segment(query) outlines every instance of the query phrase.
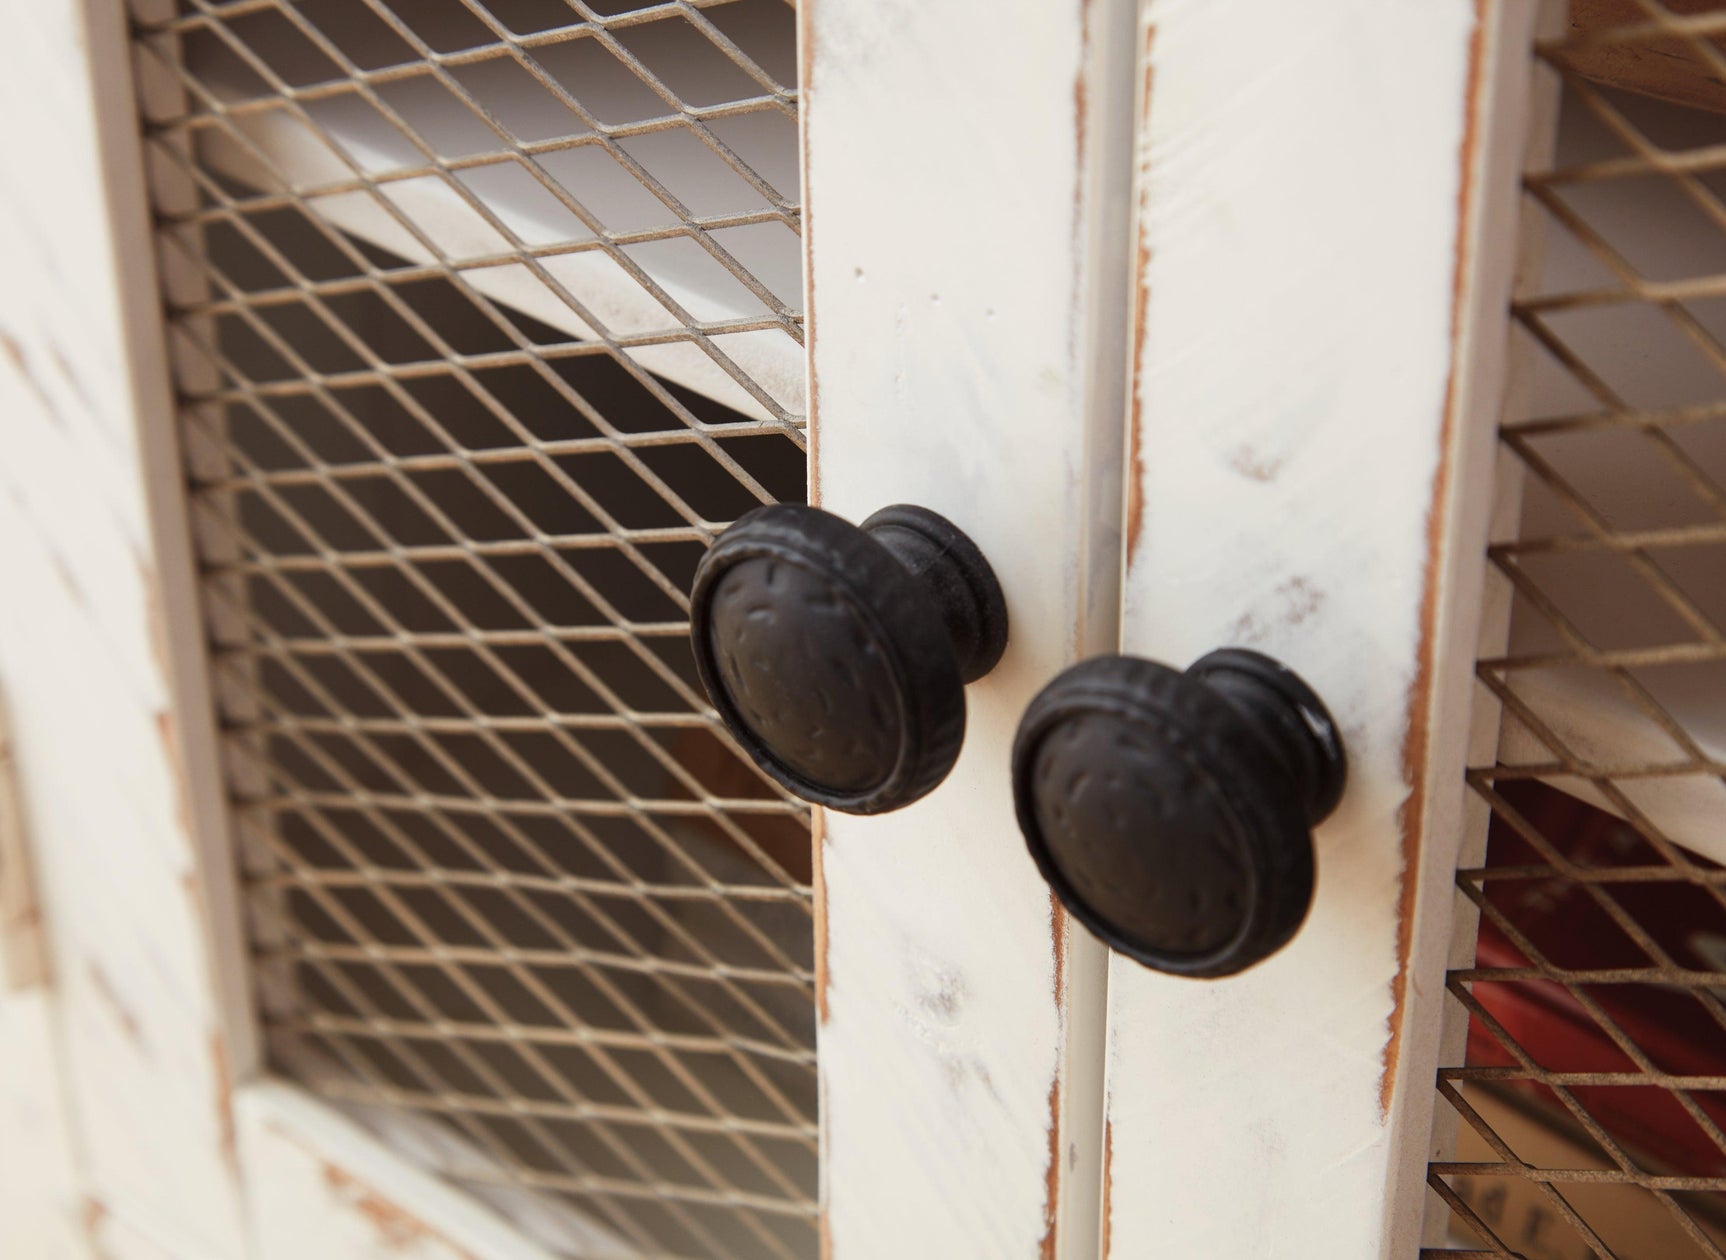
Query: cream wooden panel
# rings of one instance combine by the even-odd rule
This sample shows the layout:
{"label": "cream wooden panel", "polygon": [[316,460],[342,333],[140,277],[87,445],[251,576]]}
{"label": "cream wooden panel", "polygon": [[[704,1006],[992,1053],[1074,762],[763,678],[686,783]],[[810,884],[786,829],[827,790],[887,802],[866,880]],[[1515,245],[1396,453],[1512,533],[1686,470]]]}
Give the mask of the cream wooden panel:
{"label": "cream wooden panel", "polygon": [[835,1258],[1096,1256],[1103,951],[1055,908],[1016,831],[1008,773],[1012,734],[1031,695],[1064,664],[1114,645],[1125,339],[1133,6],[1120,0],[946,0],[804,0],[803,35],[813,483],[821,505],[854,520],[895,501],[922,504],[947,515],[978,543],[1002,580],[1012,634],[1002,665],[969,690],[968,742],[950,779],[927,799],[899,813],[868,819],[828,813],[821,855],[824,949],[820,1044],[828,1236]]}
{"label": "cream wooden panel", "polygon": [[1491,492],[1492,432],[1499,409],[1535,0],[1222,0],[1204,5],[1148,0],[1143,34],[1149,57],[1139,152],[1140,318],[1134,369],[1124,649],[1182,667],[1216,646],[1249,646],[1282,658],[1316,687],[1340,722],[1351,759],[1349,794],[1318,834],[1317,898],[1303,929],[1283,952],[1243,975],[1215,982],[1168,978],[1116,957],[1111,970],[1106,1227],[1109,1256],[1357,1258],[1412,1255],[1417,1245],[1455,859],[1463,805],[1462,767]]}
{"label": "cream wooden panel", "polygon": [[[24,826],[21,794],[3,700],[0,696],[0,1243],[7,1251],[48,1260],[68,1260],[89,1256],[88,1210],[71,1144],[70,1117],[59,1052],[58,1004],[53,992],[28,835]],[[4,407],[10,381],[0,377],[0,407]]]}
{"label": "cream wooden panel", "polygon": [[211,970],[211,934],[193,836],[161,603],[161,567],[144,487],[144,443],[164,436],[137,429],[138,398],[165,388],[147,360],[153,308],[124,60],[124,26],[116,6],[58,2],[15,7],[7,13],[6,75],[0,77],[0,273],[8,278],[0,300],[0,448],[0,687],[5,690],[63,1018],[63,1059],[92,1213],[123,1219],[173,1253],[217,1258],[239,1255],[239,1202],[227,1111],[228,1069]]}
{"label": "cream wooden panel", "polygon": [[[556,1218],[558,1251],[543,1250],[499,1217],[403,1160],[399,1153],[329,1107],[284,1084],[260,1083],[241,1090],[236,1101],[236,1118],[248,1190],[251,1254],[257,1260],[497,1260],[548,1260],[573,1245],[582,1256],[621,1257],[631,1253],[601,1231],[571,1232],[568,1214]],[[531,1196],[525,1196],[519,1222],[532,1226]]]}
{"label": "cream wooden panel", "polygon": [[244,1083],[255,1072],[251,1019],[195,603],[127,58],[127,24],[119,0],[56,0],[7,13],[7,71],[0,82],[0,469],[0,691],[7,697],[23,824],[33,851],[55,995],[38,988],[0,995],[1,1252],[36,1258],[102,1256],[136,1260],[238,1260],[255,1255],[535,1260],[527,1239],[286,1088]]}
{"label": "cream wooden panel", "polygon": [[59,1060],[54,997],[45,986],[0,992],[0,1251],[34,1260],[87,1260],[92,1256],[86,1226],[93,1207],[85,1200],[70,1142],[69,1118]]}

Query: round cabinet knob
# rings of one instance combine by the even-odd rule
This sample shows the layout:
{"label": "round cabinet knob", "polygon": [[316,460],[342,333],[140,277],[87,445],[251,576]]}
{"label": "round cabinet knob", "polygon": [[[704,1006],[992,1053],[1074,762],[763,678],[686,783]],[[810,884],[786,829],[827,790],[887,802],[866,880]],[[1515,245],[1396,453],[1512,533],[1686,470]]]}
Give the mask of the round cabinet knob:
{"label": "round cabinet knob", "polygon": [[691,598],[691,638],[700,679],[722,719],[759,767],[800,797],[845,812],[871,814],[900,808],[931,792],[952,770],[965,729],[964,685],[987,674],[1000,659],[1008,637],[1003,592],[980,551],[959,529],[933,511],[905,505],[883,508],[857,527],[828,512],[799,505],[774,505],[751,511],[722,533],[697,567]]}
{"label": "round cabinet knob", "polygon": [[1333,720],[1315,693],[1285,666],[1257,652],[1227,648],[1205,656],[1183,673],[1149,660],[1123,656],[1093,658],[1064,671],[1033,700],[1020,725],[1012,754],[1017,817],[1035,863],[1067,908],[1110,946],[1154,969],[1201,978],[1236,974],[1273,954],[1295,934],[1310,905],[1315,874],[1311,827],[1332,813],[1344,790],[1347,760]]}

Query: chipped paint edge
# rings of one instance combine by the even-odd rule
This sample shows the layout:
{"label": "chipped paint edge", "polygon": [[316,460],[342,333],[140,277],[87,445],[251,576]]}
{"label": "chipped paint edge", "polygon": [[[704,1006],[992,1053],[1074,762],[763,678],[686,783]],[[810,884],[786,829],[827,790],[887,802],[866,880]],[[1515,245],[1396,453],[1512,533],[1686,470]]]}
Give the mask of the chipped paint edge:
{"label": "chipped paint edge", "polygon": [[312,1253],[324,1260],[376,1260],[399,1253],[421,1260],[555,1260],[554,1256],[489,1209],[404,1159],[338,1110],[284,1083],[260,1081],[239,1088],[234,1099],[241,1158],[252,1193],[249,1215],[250,1255],[254,1260],[295,1260]]}
{"label": "chipped paint edge", "polygon": [[1471,266],[1478,254],[1473,241],[1483,211],[1476,198],[1482,154],[1482,86],[1489,34],[1487,0],[1473,0],[1475,25],[1470,40],[1466,122],[1459,161],[1460,175],[1452,293],[1451,366],[1439,435],[1439,454],[1427,524],[1427,553],[1424,571],[1415,677],[1409,693],[1409,718],[1402,753],[1404,771],[1411,788],[1399,816],[1403,865],[1398,913],[1397,970],[1392,982],[1392,1009],[1382,1059],[1380,1094],[1382,1112],[1388,1120],[1403,1034],[1408,973],[1413,944],[1422,844],[1425,835],[1429,745],[1439,628],[1439,603],[1445,570],[1444,558],[1452,542],[1448,533],[1461,405],[1466,307]]}
{"label": "chipped paint edge", "polygon": [[1382,1086],[1395,1161],[1384,1230],[1387,1255],[1414,1250],[1422,1241],[1422,1207],[1435,1201],[1426,1189],[1426,1163],[1448,1135],[1435,1127],[1435,1074],[1443,1045],[1459,1043],[1467,1022],[1444,996],[1444,970],[1472,954],[1476,915],[1455,891],[1454,872],[1465,855],[1483,852],[1487,814],[1465,786],[1464,770],[1497,744],[1496,704],[1475,683],[1475,659],[1501,650],[1509,629],[1509,585],[1495,579],[1485,555],[1489,538],[1514,528],[1521,486],[1518,462],[1503,458],[1496,438],[1501,415],[1523,406],[1532,365],[1527,346],[1513,341],[1509,305],[1520,276],[1540,262],[1541,242],[1521,204],[1521,172],[1551,150],[1558,118],[1557,77],[1535,62],[1534,43],[1561,28],[1566,0],[1478,0],[1483,44],[1473,91],[1473,161],[1459,249],[1452,391],[1447,400],[1447,521],[1430,584],[1438,593],[1427,660],[1431,663],[1430,697],[1422,718],[1428,731],[1424,757],[1415,765],[1423,812],[1417,849],[1404,866],[1405,897],[1412,891],[1412,912],[1405,915],[1406,951],[1401,956],[1398,1023]]}

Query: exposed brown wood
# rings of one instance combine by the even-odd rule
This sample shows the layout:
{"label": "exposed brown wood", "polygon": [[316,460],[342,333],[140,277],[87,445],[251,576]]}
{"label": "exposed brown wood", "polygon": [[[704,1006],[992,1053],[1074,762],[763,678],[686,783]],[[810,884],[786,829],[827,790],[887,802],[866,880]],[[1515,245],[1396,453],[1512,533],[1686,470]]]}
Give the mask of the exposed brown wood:
{"label": "exposed brown wood", "polygon": [[[1045,1208],[1046,1231],[1041,1246],[1042,1260],[1054,1260],[1057,1255],[1062,1172],[1060,1152],[1062,1132],[1061,1079],[1058,1075],[1051,1083],[1048,1098],[1049,1121]],[[1058,1009],[1067,1010],[1065,971],[1067,956],[1069,919],[1052,893],[1049,898],[1054,967],[1054,1000]]]}
{"label": "exposed brown wood", "polygon": [[1055,1260],[1057,1253],[1061,1162],[1059,1156],[1061,1128],[1061,1096],[1060,1081],[1058,1077],[1050,1086],[1048,1105],[1050,1116],[1048,1162],[1046,1176],[1045,1220],[1047,1226],[1040,1249],[1041,1260]]}
{"label": "exposed brown wood", "polygon": [[[407,1251],[428,1239],[444,1240],[430,1227],[392,1201],[377,1194],[361,1179],[333,1163],[326,1163],[323,1168],[323,1176],[332,1196],[348,1204],[374,1227],[380,1248],[389,1251]],[[457,1249],[456,1254],[466,1260],[473,1260],[470,1252]]]}
{"label": "exposed brown wood", "polygon": [[1383,1054],[1380,1088],[1381,1108],[1388,1119],[1394,1099],[1397,1065],[1401,1050],[1410,958],[1412,953],[1424,822],[1426,815],[1427,767],[1432,718],[1435,653],[1438,648],[1438,614],[1444,570],[1443,561],[1452,523],[1446,517],[1453,466],[1462,346],[1467,310],[1471,235],[1475,230],[1477,166],[1482,133],[1482,76],[1488,15],[1483,0],[1476,0],[1466,99],[1469,103],[1461,153],[1457,225],[1452,284],[1452,359],[1439,438],[1441,458],[1434,480],[1427,529],[1427,556],[1420,616],[1420,648],[1409,698],[1409,722],[1403,750],[1404,772],[1412,788],[1399,816],[1404,864],[1400,892],[1397,972],[1392,982],[1393,1010]]}
{"label": "exposed brown wood", "polygon": [[[1636,0],[1572,0],[1569,22],[1570,44],[1560,56],[1560,65],[1597,83],[1697,108],[1726,113],[1726,78],[1719,66],[1726,57],[1726,29],[1689,38],[1671,33],[1630,40],[1618,38],[1625,28],[1647,28],[1652,25],[1648,10]],[[1664,0],[1665,10],[1681,17],[1723,13],[1719,0]],[[1710,59],[1697,44],[1711,45],[1717,54]],[[1578,35],[1585,41],[1580,47],[1574,43]]]}
{"label": "exposed brown wood", "polygon": [[[1125,471],[1127,480],[1123,534],[1126,549],[1125,562],[1130,566],[1142,541],[1144,462],[1142,436],[1141,400],[1135,390],[1130,397]],[[1134,341],[1132,352],[1134,363],[1144,359],[1147,330],[1146,310],[1150,295],[1146,286],[1138,286],[1134,298]],[[1153,73],[1152,51],[1156,28],[1149,24],[1145,29],[1140,55],[1141,81],[1138,90],[1141,110],[1146,107],[1150,99]],[[1149,265],[1149,250],[1142,236],[1137,244],[1135,275],[1145,275]],[[1143,199],[1142,171],[1135,173],[1135,198]]]}
{"label": "exposed brown wood", "polygon": [[1113,1129],[1112,1122],[1105,1122],[1105,1133],[1103,1167],[1103,1187],[1101,1209],[1101,1256],[1111,1256],[1111,1222],[1113,1181],[1112,1176],[1113,1146]]}

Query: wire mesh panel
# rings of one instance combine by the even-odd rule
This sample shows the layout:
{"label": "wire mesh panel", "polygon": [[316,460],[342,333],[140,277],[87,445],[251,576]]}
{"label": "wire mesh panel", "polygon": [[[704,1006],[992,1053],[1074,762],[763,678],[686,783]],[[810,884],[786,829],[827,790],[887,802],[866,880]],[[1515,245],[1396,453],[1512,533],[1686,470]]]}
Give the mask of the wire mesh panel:
{"label": "wire mesh panel", "polygon": [[1557,156],[1524,187],[1547,256],[1539,282],[1516,303],[1517,323],[1536,361],[1531,416],[1506,422],[1501,439],[1523,488],[1520,536],[1490,554],[1513,594],[1509,651],[1479,662],[1478,679],[1503,712],[1497,763],[1472,769],[1468,783],[1492,810],[1484,863],[1458,871],[1458,888],[1480,917],[1475,965],[1450,972],[1447,989],[1468,1022],[1466,1057],[1438,1073],[1438,1122],[1459,1129],[1455,1156],[1429,1166],[1433,1210],[1449,1221],[1449,1243],[1429,1256],[1682,1258],[1726,1256],[1726,608],[1726,116],[1726,8],[1716,3],[1577,0],[1566,38],[1539,51],[1564,82]]}
{"label": "wire mesh panel", "polygon": [[686,589],[705,544],[745,509],[804,496],[795,10],[783,0],[302,0],[186,0],[162,13],[135,6],[135,48],[193,514],[264,1036],[273,1067],[354,1111],[394,1143],[567,1254],[797,1257],[815,1254],[816,1141],[810,839],[806,811],[748,769],[704,703],[686,646]]}

